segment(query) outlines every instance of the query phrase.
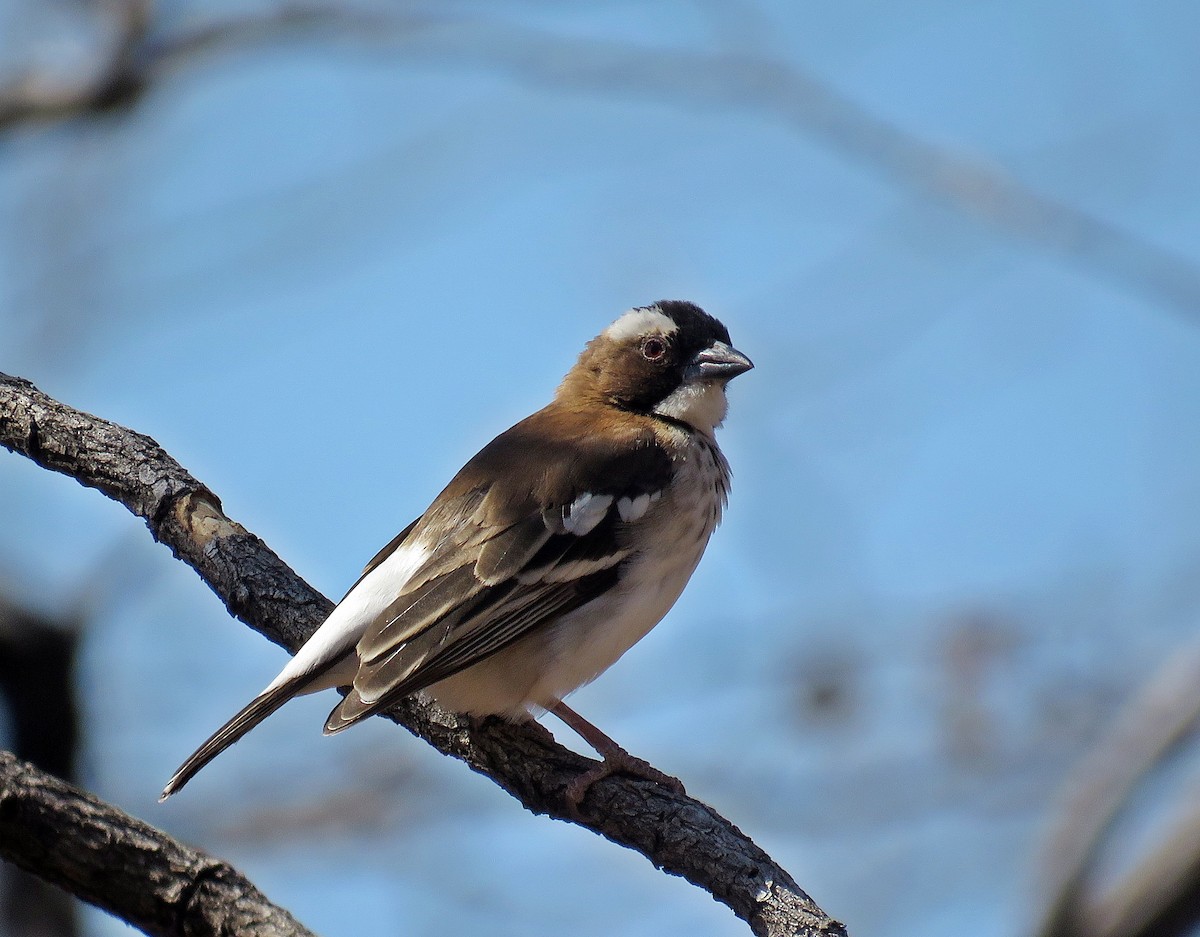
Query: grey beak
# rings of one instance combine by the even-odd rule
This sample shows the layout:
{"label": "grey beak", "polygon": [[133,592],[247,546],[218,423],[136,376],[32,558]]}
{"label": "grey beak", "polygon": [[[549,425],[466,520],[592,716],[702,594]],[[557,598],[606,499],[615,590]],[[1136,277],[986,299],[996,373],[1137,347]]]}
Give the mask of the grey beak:
{"label": "grey beak", "polygon": [[753,364],[748,357],[725,343],[718,341],[698,353],[687,365],[684,372],[684,378],[688,381],[703,381],[716,380],[727,381],[753,368]]}

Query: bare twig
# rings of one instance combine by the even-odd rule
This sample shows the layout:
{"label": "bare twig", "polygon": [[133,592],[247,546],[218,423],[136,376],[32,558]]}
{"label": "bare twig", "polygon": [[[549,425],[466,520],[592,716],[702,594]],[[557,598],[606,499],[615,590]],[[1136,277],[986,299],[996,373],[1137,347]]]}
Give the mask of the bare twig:
{"label": "bare twig", "polygon": [[[1177,907],[1197,918],[1200,856],[1195,839],[1188,841],[1190,856],[1179,853],[1180,842],[1155,856],[1105,899],[1090,894],[1087,881],[1107,834],[1139,782],[1191,733],[1200,714],[1200,643],[1179,652],[1144,687],[1119,716],[1107,734],[1081,762],[1064,789],[1068,793],[1048,834],[1040,879],[1047,887],[1047,909],[1036,933],[1041,937],[1080,937],[1085,934],[1130,937],[1140,934],[1167,934],[1159,930],[1141,931],[1138,923]],[[1137,880],[1146,880],[1145,868],[1158,869],[1152,877],[1158,894],[1150,899],[1140,894]],[[1174,871],[1169,876],[1164,870],[1169,862]]]}
{"label": "bare twig", "polygon": [[[494,780],[531,811],[582,824],[614,842],[640,852],[662,870],[685,877],[728,906],[759,935],[845,935],[844,928],[824,914],[777,863],[711,807],[647,781],[618,776],[596,782],[581,806],[588,820],[579,820],[565,793],[570,782],[594,763],[561,747],[537,724],[518,726],[491,720],[479,725],[411,699],[389,715],[440,750]],[[146,520],[152,535],[193,567],[236,616],[272,640],[294,651],[321,622],[332,604],[304,582],[260,540],[223,514],[218,498],[146,436],[56,402],[22,379],[0,375],[0,444],[106,494]]]}
{"label": "bare twig", "polygon": [[890,122],[795,65],[756,57],[658,48],[640,48],[623,43],[565,38],[507,25],[453,23],[421,30],[405,29],[399,40],[406,60],[487,66],[547,87],[644,98],[697,109],[763,113],[830,147],[834,151],[911,189],[923,193],[1000,230],[1019,241],[1048,252],[1096,275],[1193,315],[1200,314],[1200,269],[1194,260],[1151,243],[1103,219],[1028,188],[1000,166],[930,142]]}
{"label": "bare twig", "polygon": [[116,915],[149,934],[176,937],[180,934],[251,937],[313,937],[286,911],[272,904],[249,881],[227,864],[181,844],[156,829],[5,752],[0,752],[0,857]]}
{"label": "bare twig", "polygon": [[1089,937],[1188,937],[1195,934],[1200,917],[1200,814],[1200,807],[1189,801],[1178,818],[1174,818],[1164,839],[1109,891],[1081,911],[1083,924],[1078,933]]}
{"label": "bare twig", "polygon": [[152,0],[108,0],[100,5],[107,13],[106,22],[112,35],[109,49],[101,54],[97,67],[71,81],[50,80],[35,73],[26,74],[8,86],[0,89],[0,131],[22,122],[60,120],[84,114],[101,112],[136,99],[143,89],[142,63],[137,60],[150,31],[152,15]]}
{"label": "bare twig", "polygon": [[58,98],[0,91],[0,131],[24,119],[69,117],[132,102],[161,74],[224,48],[289,37],[345,40],[394,53],[398,62],[456,68],[488,68],[554,90],[635,97],[693,109],[762,113],[903,186],[936,199],[1016,239],[1112,283],[1192,316],[1200,315],[1200,267],[1194,259],[1148,241],[1107,220],[1031,189],[998,165],[928,141],[883,118],[795,65],[737,52],[710,53],[568,37],[496,21],[464,20],[418,13],[382,12],[325,4],[288,4],[268,13],[243,15],[155,42],[144,28],[124,30],[127,40],[93,86],[74,89]]}

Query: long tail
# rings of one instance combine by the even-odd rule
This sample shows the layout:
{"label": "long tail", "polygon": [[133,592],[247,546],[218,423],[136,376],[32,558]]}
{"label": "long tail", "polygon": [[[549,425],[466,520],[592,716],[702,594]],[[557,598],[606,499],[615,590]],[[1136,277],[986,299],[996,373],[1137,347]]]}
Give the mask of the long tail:
{"label": "long tail", "polygon": [[167,783],[158,801],[162,802],[185,786],[204,766],[295,696],[301,694],[320,674],[308,673],[292,679],[276,687],[269,688],[250,702],[206,740],[177,770]]}

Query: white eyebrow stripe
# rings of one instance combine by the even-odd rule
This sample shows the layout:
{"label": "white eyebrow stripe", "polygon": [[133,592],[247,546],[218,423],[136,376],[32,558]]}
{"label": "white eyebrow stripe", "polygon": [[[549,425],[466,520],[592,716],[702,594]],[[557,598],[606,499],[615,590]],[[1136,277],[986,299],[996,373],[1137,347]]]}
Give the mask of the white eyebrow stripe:
{"label": "white eyebrow stripe", "polygon": [[614,500],[613,495],[599,495],[591,493],[583,493],[564,510],[563,525],[565,531],[578,536],[583,536],[589,533],[603,520]]}
{"label": "white eyebrow stripe", "polygon": [[656,306],[630,309],[612,323],[604,332],[605,336],[614,341],[624,341],[652,331],[657,331],[664,335],[669,335],[678,330],[677,324]]}
{"label": "white eyebrow stripe", "polygon": [[[636,522],[645,514],[653,500],[658,500],[649,493],[644,493],[634,498],[626,496],[621,498],[617,503],[618,512],[622,521],[629,523]],[[660,496],[660,491],[655,495]]]}

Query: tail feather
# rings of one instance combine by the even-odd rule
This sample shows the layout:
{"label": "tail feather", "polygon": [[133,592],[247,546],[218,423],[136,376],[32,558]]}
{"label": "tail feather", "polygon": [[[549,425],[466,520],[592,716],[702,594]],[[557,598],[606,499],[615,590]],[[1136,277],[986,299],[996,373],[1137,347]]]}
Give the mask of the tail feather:
{"label": "tail feather", "polygon": [[330,713],[323,730],[324,735],[333,735],[363,720],[387,707],[394,700],[389,693],[387,700],[379,700],[373,703],[368,703],[361,698],[355,688],[348,693]]}
{"label": "tail feather", "polygon": [[204,766],[303,690],[314,678],[315,674],[307,674],[273,688],[269,688],[249,703],[206,740],[179,768],[167,783],[158,800],[162,802],[185,786]]}

